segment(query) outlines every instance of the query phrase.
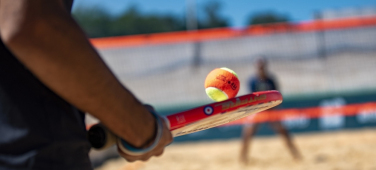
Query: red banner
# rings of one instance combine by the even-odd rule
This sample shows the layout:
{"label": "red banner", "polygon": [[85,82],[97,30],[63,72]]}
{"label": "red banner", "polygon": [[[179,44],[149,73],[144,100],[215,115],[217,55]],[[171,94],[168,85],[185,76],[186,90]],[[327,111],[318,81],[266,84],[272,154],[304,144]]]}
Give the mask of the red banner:
{"label": "red banner", "polygon": [[324,116],[330,116],[337,115],[350,116],[360,114],[376,114],[376,102],[370,102],[368,103],[356,104],[352,104],[341,106],[322,107],[304,108],[285,109],[277,110],[272,110],[266,111],[231,122],[225,125],[238,125],[250,123],[258,123],[276,121],[280,121],[288,119],[297,119],[302,117],[307,118],[316,118]]}

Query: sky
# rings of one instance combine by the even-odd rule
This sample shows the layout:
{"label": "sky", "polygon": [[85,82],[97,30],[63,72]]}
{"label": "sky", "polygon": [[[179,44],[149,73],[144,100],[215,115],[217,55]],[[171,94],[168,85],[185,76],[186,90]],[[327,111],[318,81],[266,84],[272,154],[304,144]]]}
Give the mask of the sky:
{"label": "sky", "polygon": [[[287,0],[283,1],[279,0],[190,0],[197,4],[197,8],[203,7],[201,6],[212,1],[218,1],[222,3],[221,15],[229,19],[232,27],[244,27],[246,23],[246,20],[249,16],[259,12],[268,11],[272,11],[277,13],[286,15],[294,22],[312,20],[314,12],[326,10],[340,10],[352,8],[358,9],[367,8],[376,8],[376,0],[297,0]],[[136,5],[141,12],[146,13],[173,14],[183,16],[186,9],[186,0],[75,0],[73,10],[77,9],[79,7],[100,7],[114,15],[121,13],[133,5]]]}

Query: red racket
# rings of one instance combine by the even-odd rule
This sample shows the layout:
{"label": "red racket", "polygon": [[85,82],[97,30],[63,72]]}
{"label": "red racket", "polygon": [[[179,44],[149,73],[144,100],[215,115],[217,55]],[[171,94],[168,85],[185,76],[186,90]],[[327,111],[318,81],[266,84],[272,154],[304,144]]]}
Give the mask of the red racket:
{"label": "red racket", "polygon": [[[218,102],[202,106],[189,110],[166,116],[164,118],[174,138],[175,137],[192,133],[203,130],[222,125],[235,120],[260,112],[278,105],[282,102],[283,99],[281,94],[277,91],[273,90],[274,91],[267,91],[257,92],[233,98],[220,102]],[[94,148],[101,149],[113,145],[117,141],[117,137],[100,125],[95,125],[89,129],[89,140]]]}

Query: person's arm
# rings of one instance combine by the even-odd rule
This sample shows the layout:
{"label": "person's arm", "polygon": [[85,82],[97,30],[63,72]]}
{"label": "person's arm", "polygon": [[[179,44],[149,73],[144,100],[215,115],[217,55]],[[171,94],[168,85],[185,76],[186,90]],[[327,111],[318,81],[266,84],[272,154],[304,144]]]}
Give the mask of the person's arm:
{"label": "person's arm", "polygon": [[76,23],[65,8],[62,0],[0,0],[0,30],[1,38],[4,43],[18,59],[44,84],[64,99],[81,110],[89,113],[96,117],[113,132],[134,146],[139,147],[143,145],[154,136],[155,130],[155,120],[146,108],[124,87],[120,83],[102,60],[89,42],[84,33]]}

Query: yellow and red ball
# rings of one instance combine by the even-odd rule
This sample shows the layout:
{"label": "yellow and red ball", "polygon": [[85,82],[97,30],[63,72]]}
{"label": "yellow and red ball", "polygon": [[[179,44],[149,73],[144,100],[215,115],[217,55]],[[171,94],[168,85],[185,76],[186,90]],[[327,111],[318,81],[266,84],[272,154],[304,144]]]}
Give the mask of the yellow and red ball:
{"label": "yellow and red ball", "polygon": [[236,96],[240,88],[240,82],[236,73],[232,70],[225,67],[221,67],[223,68],[217,68],[211,71],[207,76],[205,82],[205,90],[207,95],[213,100],[219,102]]}

